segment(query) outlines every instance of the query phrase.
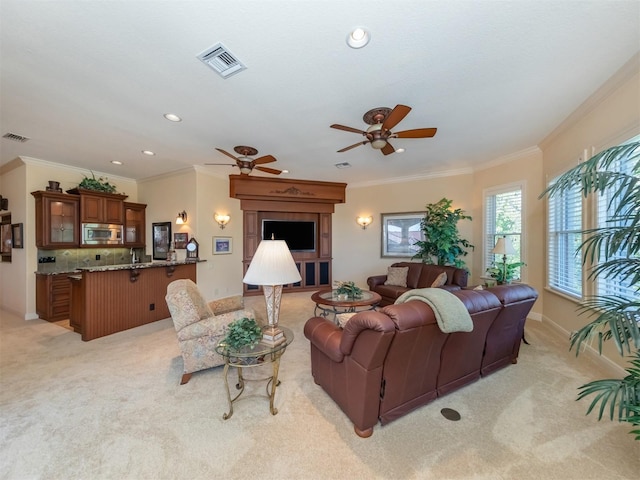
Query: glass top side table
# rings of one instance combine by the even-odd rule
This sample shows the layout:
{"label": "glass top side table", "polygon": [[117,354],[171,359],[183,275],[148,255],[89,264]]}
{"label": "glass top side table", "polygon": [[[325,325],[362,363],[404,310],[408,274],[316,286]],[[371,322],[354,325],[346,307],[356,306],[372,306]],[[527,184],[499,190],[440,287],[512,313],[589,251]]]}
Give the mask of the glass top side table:
{"label": "glass top side table", "polygon": [[[233,404],[244,391],[245,381],[242,369],[261,366],[268,363],[272,363],[272,375],[260,380],[267,380],[266,391],[269,399],[270,413],[275,416],[278,412],[274,405],[276,388],[280,383],[278,376],[280,358],[294,339],[294,334],[290,329],[279,325],[284,334],[284,340],[274,346],[260,342],[253,349],[246,347],[236,350],[228,348],[224,342],[220,342],[214,350],[225,359],[224,378],[229,406],[229,411],[223,414],[223,420],[229,419],[233,414]],[[232,398],[228,380],[229,367],[236,367],[238,375],[238,381],[235,388],[240,391]]]}

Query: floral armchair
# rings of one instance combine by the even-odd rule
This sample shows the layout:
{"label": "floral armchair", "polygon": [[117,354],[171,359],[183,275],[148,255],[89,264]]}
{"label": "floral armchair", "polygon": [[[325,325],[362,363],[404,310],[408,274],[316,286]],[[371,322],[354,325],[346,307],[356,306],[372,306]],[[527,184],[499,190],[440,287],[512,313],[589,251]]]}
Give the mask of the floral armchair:
{"label": "floral armchair", "polygon": [[224,364],[224,359],[214,351],[219,341],[225,336],[227,324],[244,317],[255,319],[253,310],[245,309],[242,296],[234,296],[212,301],[207,303],[202,296],[196,284],[188,279],[180,279],[172,282],[168,285],[165,299],[175,327],[184,363],[184,371],[180,384],[185,384],[190,380],[192,373]]}

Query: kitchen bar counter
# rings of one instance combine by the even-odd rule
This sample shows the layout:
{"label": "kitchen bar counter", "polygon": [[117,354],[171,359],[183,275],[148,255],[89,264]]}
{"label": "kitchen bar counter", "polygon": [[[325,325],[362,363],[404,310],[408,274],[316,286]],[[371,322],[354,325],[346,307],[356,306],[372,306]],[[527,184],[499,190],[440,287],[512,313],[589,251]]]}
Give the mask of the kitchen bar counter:
{"label": "kitchen bar counter", "polygon": [[87,267],[83,267],[69,277],[71,284],[71,295],[70,324],[74,330],[82,335],[82,340],[87,341],[170,317],[165,297],[168,284],[177,279],[190,279],[196,281],[196,261],[180,261],[178,262],[157,262]]}

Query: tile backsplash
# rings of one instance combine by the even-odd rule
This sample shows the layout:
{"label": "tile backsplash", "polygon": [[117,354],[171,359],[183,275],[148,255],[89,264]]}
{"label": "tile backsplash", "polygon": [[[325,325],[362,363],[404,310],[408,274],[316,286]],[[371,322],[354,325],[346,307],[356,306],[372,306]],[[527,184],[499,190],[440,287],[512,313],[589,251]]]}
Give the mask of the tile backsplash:
{"label": "tile backsplash", "polygon": [[[127,264],[131,263],[131,248],[83,248],[81,249],[38,250],[38,272],[43,273],[51,273],[72,271],[80,267],[86,267]],[[147,262],[151,261],[150,256],[146,255],[143,248],[137,248],[132,250],[134,250],[138,259],[142,262]],[[42,263],[46,259],[51,259],[52,257],[56,258],[54,262],[50,262]]]}

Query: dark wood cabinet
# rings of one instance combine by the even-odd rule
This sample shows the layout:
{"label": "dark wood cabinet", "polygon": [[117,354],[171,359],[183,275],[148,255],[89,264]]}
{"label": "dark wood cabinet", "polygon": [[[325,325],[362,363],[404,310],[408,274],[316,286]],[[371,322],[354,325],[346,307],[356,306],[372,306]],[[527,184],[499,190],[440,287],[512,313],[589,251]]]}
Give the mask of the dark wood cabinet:
{"label": "dark wood cabinet", "polygon": [[44,249],[75,248],[79,247],[80,241],[79,216],[79,197],[67,194],[42,191],[31,192],[35,198],[36,204],[36,216],[35,227],[36,247]]}
{"label": "dark wood cabinet", "polygon": [[130,247],[145,247],[145,233],[146,211],[146,205],[137,203],[124,202],[124,214],[125,218],[124,225],[124,237],[125,246]]}
{"label": "dark wood cabinet", "polygon": [[125,215],[124,208],[124,199],[128,197],[124,195],[88,191],[83,189],[75,189],[72,193],[78,192],[80,197],[80,209],[81,223],[123,224]]}
{"label": "dark wood cabinet", "polygon": [[54,321],[63,320],[69,318],[71,299],[71,283],[67,274],[56,274],[50,275],[36,274],[36,312],[41,319],[49,321]]}

